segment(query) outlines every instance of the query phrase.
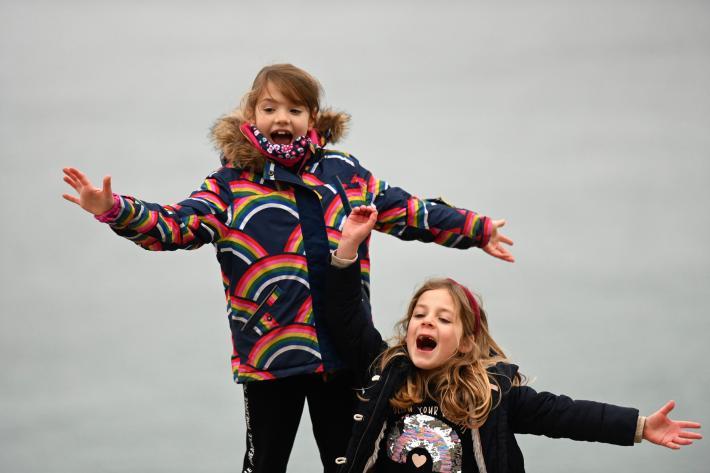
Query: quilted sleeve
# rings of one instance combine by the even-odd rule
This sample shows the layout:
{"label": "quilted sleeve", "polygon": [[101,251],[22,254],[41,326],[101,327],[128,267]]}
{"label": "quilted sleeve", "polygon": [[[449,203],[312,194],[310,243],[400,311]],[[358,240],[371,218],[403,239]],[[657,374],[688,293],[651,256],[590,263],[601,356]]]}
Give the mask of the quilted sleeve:
{"label": "quilted sleeve", "polygon": [[439,199],[424,199],[417,197],[398,187],[392,187],[384,181],[378,179],[365,169],[361,167],[361,175],[366,183],[368,192],[371,193],[379,214],[376,230],[393,235],[403,240],[417,240],[425,242],[433,242],[444,246],[462,249],[485,246],[489,241],[492,230],[492,223],[491,219],[470,210],[455,207]]}
{"label": "quilted sleeve", "polygon": [[207,177],[199,189],[195,191],[186,199],[174,205],[163,205],[143,201],[131,196],[117,196],[118,214],[108,223],[117,234],[132,241],[146,250],[157,251],[170,251],[178,249],[195,249],[206,243],[214,243],[220,240],[226,231],[227,214],[231,202],[229,186],[217,172]]}

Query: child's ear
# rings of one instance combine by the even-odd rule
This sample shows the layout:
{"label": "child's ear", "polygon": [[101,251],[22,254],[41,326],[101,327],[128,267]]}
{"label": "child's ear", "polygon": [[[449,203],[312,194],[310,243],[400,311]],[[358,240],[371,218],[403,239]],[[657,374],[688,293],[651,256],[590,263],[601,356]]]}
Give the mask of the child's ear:
{"label": "child's ear", "polygon": [[472,336],[462,336],[461,341],[460,340],[458,351],[462,353],[467,353],[471,351],[473,349],[474,345],[474,337]]}

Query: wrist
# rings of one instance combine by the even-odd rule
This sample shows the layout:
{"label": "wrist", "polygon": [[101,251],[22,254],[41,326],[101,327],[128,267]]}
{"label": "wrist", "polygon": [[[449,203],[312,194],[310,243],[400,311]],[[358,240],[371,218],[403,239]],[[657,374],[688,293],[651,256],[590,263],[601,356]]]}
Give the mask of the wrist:
{"label": "wrist", "polygon": [[351,259],[345,259],[337,255],[335,251],[332,251],[330,261],[331,265],[337,268],[342,269],[349,267],[357,261],[357,256]]}
{"label": "wrist", "polygon": [[354,260],[357,256],[357,246],[350,243],[341,241],[335,251],[336,256],[342,259],[349,260]]}
{"label": "wrist", "polygon": [[641,443],[642,439],[646,439],[646,416],[638,416],[637,424],[634,439],[634,443]]}
{"label": "wrist", "polygon": [[120,199],[117,194],[113,194],[112,199],[112,205],[108,209],[103,212],[94,215],[95,219],[99,221],[104,223],[111,222],[117,217],[120,211]]}

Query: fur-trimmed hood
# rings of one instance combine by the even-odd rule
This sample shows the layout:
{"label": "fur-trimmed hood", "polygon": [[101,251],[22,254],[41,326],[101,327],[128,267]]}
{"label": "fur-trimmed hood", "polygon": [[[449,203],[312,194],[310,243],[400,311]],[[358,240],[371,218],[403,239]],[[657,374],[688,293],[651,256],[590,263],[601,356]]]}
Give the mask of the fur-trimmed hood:
{"label": "fur-trimmed hood", "polygon": [[[216,148],[222,153],[223,161],[237,167],[258,170],[263,169],[264,158],[242,133],[240,127],[246,120],[241,109],[236,109],[232,113],[219,118],[211,129],[211,138]],[[329,143],[335,143],[342,139],[347,132],[350,119],[350,115],[342,112],[336,112],[330,109],[325,109],[318,113],[314,126],[320,137],[320,146],[324,146]]]}

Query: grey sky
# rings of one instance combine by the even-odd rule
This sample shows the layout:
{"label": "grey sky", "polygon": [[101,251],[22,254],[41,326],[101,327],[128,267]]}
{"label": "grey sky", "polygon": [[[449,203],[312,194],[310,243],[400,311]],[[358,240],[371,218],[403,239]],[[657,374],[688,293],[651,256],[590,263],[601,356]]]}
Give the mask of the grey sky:
{"label": "grey sky", "polygon": [[[148,253],[117,237],[85,213],[62,200],[61,167],[73,164],[97,180],[111,173],[116,191],[167,204],[183,199],[219,162],[207,136],[213,121],[236,105],[260,67],[272,62],[291,62],[313,73],[324,85],[326,104],[353,114],[352,132],[340,148],[356,155],[374,174],[423,197],[441,196],[457,205],[508,220],[507,232],[515,241],[516,264],[501,263],[476,250],[462,252],[376,235],[372,242],[374,316],[379,327],[388,334],[416,285],[428,276],[447,274],[481,292],[497,339],[539,389],[637,407],[647,415],[671,398],[679,402],[675,417],[709,422],[707,395],[710,385],[707,302],[710,284],[710,187],[710,4],[701,1],[599,2],[269,2],[206,2],[4,1],[0,1],[0,184],[5,222],[2,238],[2,312],[0,326],[0,470],[10,472],[231,472],[240,469],[245,444],[241,388],[232,384],[228,360],[230,348],[218,267],[211,249],[166,254]],[[677,453],[646,444],[628,448],[519,436],[530,472],[669,471],[702,472],[710,461],[706,440]],[[289,472],[316,472],[317,452],[304,418]]]}

